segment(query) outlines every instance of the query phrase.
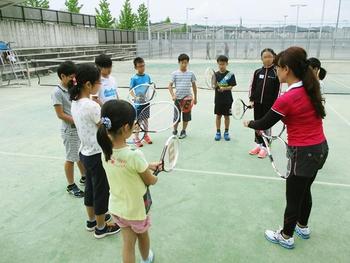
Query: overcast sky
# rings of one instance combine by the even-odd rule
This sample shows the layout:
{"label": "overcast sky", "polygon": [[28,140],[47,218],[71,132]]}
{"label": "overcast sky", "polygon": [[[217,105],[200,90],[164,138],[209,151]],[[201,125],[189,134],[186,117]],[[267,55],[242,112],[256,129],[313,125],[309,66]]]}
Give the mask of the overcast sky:
{"label": "overcast sky", "polygon": [[[323,0],[214,0],[210,1],[202,0],[150,0],[150,13],[152,22],[157,22],[163,20],[168,16],[171,18],[172,22],[185,22],[186,18],[186,7],[196,8],[190,12],[189,24],[199,23],[205,24],[204,17],[208,17],[208,24],[230,25],[239,23],[240,16],[244,24],[264,24],[282,22],[284,19],[284,15],[288,15],[286,23],[295,24],[296,18],[296,8],[289,7],[291,4],[300,3],[308,5],[300,9],[300,24],[311,23],[319,23],[321,19],[322,7]],[[325,23],[336,23],[338,4],[339,0],[326,0]],[[350,0],[342,0],[342,6],[340,16],[340,22],[350,24]],[[84,6],[81,13],[95,14],[94,8],[98,6],[99,0],[79,0]],[[118,17],[124,0],[109,0],[112,13],[115,17]],[[50,8],[59,10],[64,8],[64,4],[65,0],[50,0]],[[135,11],[140,3],[146,2],[146,0],[131,0],[131,4]]]}

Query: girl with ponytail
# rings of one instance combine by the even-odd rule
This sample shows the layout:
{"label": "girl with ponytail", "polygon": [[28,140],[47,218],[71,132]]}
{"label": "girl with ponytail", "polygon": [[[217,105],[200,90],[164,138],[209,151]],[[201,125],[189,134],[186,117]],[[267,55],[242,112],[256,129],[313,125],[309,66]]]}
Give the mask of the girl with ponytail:
{"label": "girl with ponytail", "polygon": [[310,62],[307,58],[307,54],[305,50],[299,47],[290,47],[276,56],[275,61],[278,77],[281,83],[287,83],[288,87],[287,91],[277,99],[272,108],[262,119],[254,121],[245,121],[244,126],[257,130],[265,130],[271,127],[282,119],[287,128],[288,138],[288,146],[291,153],[291,162],[290,173],[286,181],[286,198],[287,203],[284,214],[284,224],[283,228],[276,231],[266,230],[264,235],[268,241],[289,249],[294,247],[294,240],[293,236],[294,230],[302,239],[309,239],[311,233],[308,223],[312,205],[311,186],[316,177],[318,172],[323,166],[327,158],[328,152],[328,147],[325,135],[323,129],[323,119],[326,115],[320,90],[320,85],[315,73],[310,66]]}
{"label": "girl with ponytail", "polygon": [[145,205],[145,200],[149,201],[150,197],[147,186],[156,184],[158,178],[152,174],[160,166],[159,162],[149,164],[140,150],[130,148],[126,143],[126,139],[132,136],[136,114],[134,107],[128,102],[121,100],[110,100],[103,105],[101,113],[101,124],[97,133],[97,140],[103,151],[104,155],[103,165],[106,172],[110,188],[109,206],[109,210],[112,214],[114,221],[121,227],[123,238],[123,262],[135,262],[135,243],[138,239],[139,248],[142,259],[141,262],[153,263],[154,255],[150,247],[150,243],[148,231],[151,224],[151,220]]}
{"label": "girl with ponytail", "polygon": [[88,219],[86,225],[87,230],[93,232],[96,238],[102,238],[106,236],[118,233],[120,230],[119,226],[115,224],[105,224],[111,219],[111,215],[107,214],[108,210],[109,187],[105,171],[103,168],[101,156],[102,151],[97,142],[96,136],[98,127],[101,119],[101,110],[100,105],[90,99],[90,95],[95,94],[99,91],[100,83],[100,72],[94,65],[90,64],[79,65],[77,70],[76,75],[69,87],[69,91],[72,102],[71,112],[81,142],[80,149],[80,159],[84,164],[86,171],[86,177],[84,203],[86,207]]}

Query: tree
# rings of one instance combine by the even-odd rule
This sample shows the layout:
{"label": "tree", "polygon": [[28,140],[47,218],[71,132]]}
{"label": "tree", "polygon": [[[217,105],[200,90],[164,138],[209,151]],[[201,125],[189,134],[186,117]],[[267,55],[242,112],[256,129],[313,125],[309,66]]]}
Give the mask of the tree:
{"label": "tree", "polygon": [[137,28],[139,29],[143,29],[147,28],[148,24],[148,9],[144,3],[143,3],[138,7],[137,11],[138,15],[137,16]]}
{"label": "tree", "polygon": [[28,0],[24,2],[24,6],[40,8],[49,8],[49,0]]}
{"label": "tree", "polygon": [[99,11],[96,7],[95,9],[96,13],[96,23],[98,27],[105,28],[111,28],[116,24],[116,20],[112,16],[109,6],[110,5],[107,0],[100,0],[99,5],[100,10]]}
{"label": "tree", "polygon": [[166,23],[170,24],[171,22],[169,15],[165,20],[164,23]]}
{"label": "tree", "polygon": [[130,3],[130,0],[125,0],[119,18],[119,22],[118,27],[121,29],[131,30],[134,29],[138,22],[138,18],[136,14],[133,13]]}
{"label": "tree", "polygon": [[79,5],[79,0],[66,0],[65,2],[65,6],[66,6],[68,11],[74,13],[80,13],[80,11],[83,6],[84,5]]}

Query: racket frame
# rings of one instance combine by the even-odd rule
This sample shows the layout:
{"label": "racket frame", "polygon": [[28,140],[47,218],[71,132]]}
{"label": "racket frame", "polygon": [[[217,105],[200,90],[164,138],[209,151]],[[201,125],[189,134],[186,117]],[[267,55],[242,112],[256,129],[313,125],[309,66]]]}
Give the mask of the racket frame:
{"label": "racket frame", "polygon": [[[127,98],[129,102],[136,106],[142,106],[147,104],[151,102],[152,102],[156,95],[156,87],[155,83],[151,82],[153,83],[146,83],[138,85],[133,88],[129,90],[128,96]],[[136,95],[135,94],[134,90],[142,86],[147,86],[147,90],[146,90],[145,94],[147,93],[149,88],[152,87],[153,89],[153,93],[150,99],[141,103],[139,102],[135,102]]]}
{"label": "racket frame", "polygon": [[[160,102],[155,102],[151,103],[141,111],[141,112],[137,118],[135,125],[139,125],[137,126],[141,129],[137,131],[133,131],[133,133],[141,132],[146,133],[156,133],[165,131],[171,128],[177,123],[178,123],[180,117],[180,113],[177,107],[172,103],[168,101],[158,101]],[[170,105],[173,107],[174,111],[174,116],[176,112],[176,117],[175,119],[173,115],[173,122],[171,126],[160,130],[154,131],[156,130],[149,130],[145,129],[143,124],[141,122],[145,120],[142,120],[138,117],[142,116],[142,112],[147,109],[150,109],[152,105],[156,105],[155,104],[164,104]],[[150,113],[151,115],[151,112]]]}
{"label": "racket frame", "polygon": [[241,98],[237,98],[236,100],[235,98],[233,103],[236,103],[236,101],[240,101],[242,105],[241,106],[243,107],[243,111],[240,117],[235,117],[237,116],[233,113],[232,112],[232,117],[237,120],[241,120],[245,114],[248,109],[252,109],[252,106],[245,104],[245,103]]}
{"label": "racket frame", "polygon": [[172,146],[172,142],[173,143],[177,144],[177,147],[179,147],[179,140],[177,136],[173,135],[167,139],[167,140],[163,148],[160,159],[161,167],[163,168],[155,170],[154,175],[156,176],[161,172],[171,172],[175,167],[177,163],[179,154],[179,151],[176,152],[174,157],[175,161],[174,162],[174,166],[171,168],[166,170],[165,168],[164,170],[164,160],[167,153],[167,150]]}
{"label": "racket frame", "polygon": [[[291,156],[291,154],[289,150],[288,145],[281,137],[281,136],[285,130],[285,126],[283,126],[283,128],[280,133],[276,136],[271,135],[267,135],[264,131],[259,131],[260,136],[261,135],[264,142],[265,143],[269,159],[274,170],[276,174],[280,177],[284,179],[287,179],[290,173],[290,171],[286,171],[289,173],[283,175],[276,165],[274,159],[273,155],[271,151],[271,146],[273,141],[278,140],[285,145],[286,149],[286,155],[288,156]],[[288,160],[288,165],[290,169],[290,166],[291,158],[289,157]]]}
{"label": "racket frame", "polygon": [[[205,71],[205,81],[207,88],[211,90],[215,90],[217,85],[216,77],[215,72],[215,70],[211,68],[208,67]],[[209,74],[207,73],[211,72],[212,73],[211,78],[210,82],[208,79]]]}

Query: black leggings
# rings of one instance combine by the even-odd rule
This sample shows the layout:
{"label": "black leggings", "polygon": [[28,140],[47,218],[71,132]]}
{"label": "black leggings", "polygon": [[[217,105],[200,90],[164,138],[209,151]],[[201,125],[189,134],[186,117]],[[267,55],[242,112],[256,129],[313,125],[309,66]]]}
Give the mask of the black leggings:
{"label": "black leggings", "polygon": [[317,174],[317,171],[314,176],[310,177],[303,177],[292,174],[287,178],[286,183],[286,194],[287,204],[285,209],[284,218],[284,222],[283,233],[289,236],[293,236],[293,235],[297,222],[303,226],[307,226],[312,206],[311,186],[315,179]]}
{"label": "black leggings", "polygon": [[[261,119],[270,111],[272,106],[270,105],[262,104],[255,102],[254,105],[254,119],[255,121]],[[262,135],[258,135],[255,131],[255,141],[257,144],[261,144],[265,146],[264,142],[261,136]]]}

